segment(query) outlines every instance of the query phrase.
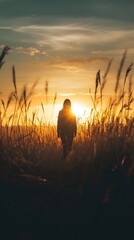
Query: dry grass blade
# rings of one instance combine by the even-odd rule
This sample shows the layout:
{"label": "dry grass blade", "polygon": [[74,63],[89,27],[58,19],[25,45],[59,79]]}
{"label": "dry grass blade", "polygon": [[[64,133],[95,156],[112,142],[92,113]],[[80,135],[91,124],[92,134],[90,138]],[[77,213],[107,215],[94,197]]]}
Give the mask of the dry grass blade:
{"label": "dry grass blade", "polygon": [[41,105],[43,112],[44,115],[45,113],[44,106],[42,102],[41,101]]}
{"label": "dry grass blade", "polygon": [[28,99],[31,95],[32,95],[35,88],[39,80],[38,78],[33,84],[28,95],[27,96],[27,101]]}
{"label": "dry grass blade", "polygon": [[16,76],[15,67],[13,65],[12,70],[12,78],[15,91],[16,96],[17,98],[17,89],[16,80]]}
{"label": "dry grass blade", "polygon": [[110,70],[111,65],[113,61],[113,59],[110,59],[110,60],[107,67],[106,71],[103,77],[103,81],[102,84],[101,89],[102,91],[105,86],[107,79],[106,79],[108,74]]}
{"label": "dry grass blade", "polygon": [[132,74],[129,79],[129,83],[128,90],[129,93],[132,93]]}
{"label": "dry grass blade", "polygon": [[25,84],[23,91],[23,96],[25,108],[26,111],[27,101],[27,96],[26,98],[27,94],[26,96],[27,88]]}
{"label": "dry grass blade", "polygon": [[99,83],[101,86],[101,82],[100,71],[102,70],[99,70],[96,75],[95,86],[94,100],[94,107],[97,108],[95,107],[96,103],[96,96]]}
{"label": "dry grass blade", "polygon": [[28,103],[27,107],[27,111],[28,111],[31,105],[32,100],[31,99]]}
{"label": "dry grass blade", "polygon": [[129,110],[131,110],[130,107],[133,102],[134,99],[133,98],[132,83],[132,74],[129,79],[128,93],[128,110],[127,108],[128,112],[128,118],[129,116]]}
{"label": "dry grass blade", "polygon": [[12,118],[13,118],[14,114],[13,114],[9,117],[8,122],[9,124]]}
{"label": "dry grass blade", "polygon": [[56,102],[57,97],[57,93],[56,91],[54,98],[53,105],[53,109]]}
{"label": "dry grass blade", "polygon": [[115,88],[115,95],[117,93],[119,85],[120,75],[121,77],[121,72],[123,68],[127,53],[127,51],[126,49],[121,60],[117,75],[116,83]]}
{"label": "dry grass blade", "polygon": [[130,71],[132,70],[133,63],[131,63],[129,67],[127,69],[124,81],[124,85],[125,87],[126,80]]}
{"label": "dry grass blade", "polygon": [[48,92],[48,81],[46,81],[45,86],[45,93],[47,96]]}
{"label": "dry grass blade", "polygon": [[46,81],[45,84],[45,94],[46,100],[46,104],[48,104],[48,81]]}
{"label": "dry grass blade", "polygon": [[109,72],[111,65],[113,61],[113,59],[110,59],[110,60],[107,67],[106,71],[103,78],[105,79],[107,76]]}
{"label": "dry grass blade", "polygon": [[100,80],[100,86],[101,84],[100,88],[100,92],[101,104],[101,113],[102,111],[102,93],[104,88],[107,81],[107,76],[110,70],[110,69],[113,59],[110,59],[110,60],[107,67],[105,74],[104,73],[102,84]]}
{"label": "dry grass blade", "polygon": [[22,106],[20,105],[24,105],[22,104],[24,96],[23,95],[23,90],[20,96],[18,104],[18,108]]}
{"label": "dry grass blade", "polygon": [[123,85],[123,89],[122,94],[123,94],[122,103],[122,108],[124,104],[124,102],[125,90],[125,86],[127,78],[132,68],[133,64],[132,62],[129,67],[127,69],[125,76]]}
{"label": "dry grass blade", "polygon": [[53,115],[55,103],[57,98],[57,92],[56,92],[54,97],[52,110],[52,118],[53,120]]}
{"label": "dry grass blade", "polygon": [[32,125],[34,125],[35,115],[36,115],[36,111],[32,113]]}
{"label": "dry grass blade", "polygon": [[7,109],[9,105],[12,100],[13,96],[13,94],[11,93],[8,98],[6,106],[6,110]]}
{"label": "dry grass blade", "polygon": [[96,91],[97,89],[99,84],[101,84],[101,80],[100,73],[101,70],[99,70],[96,75]]}
{"label": "dry grass blade", "polygon": [[0,56],[0,70],[1,68],[5,62],[6,61],[3,61],[5,57],[8,53],[11,48],[7,46],[5,46]]}
{"label": "dry grass blade", "polygon": [[10,103],[11,103],[13,96],[13,94],[11,93],[8,98],[6,105],[6,107],[4,102],[5,101],[1,100],[4,110],[4,111],[3,115],[2,120],[5,118],[6,114],[8,108]]}
{"label": "dry grass blade", "polygon": [[2,98],[1,101],[2,105],[5,111],[5,109],[6,109],[4,100]]}
{"label": "dry grass blade", "polygon": [[42,111],[43,111],[44,120],[46,120],[45,117],[45,111],[43,103],[41,102]]}
{"label": "dry grass blade", "polygon": [[95,88],[95,96],[96,98],[97,89],[99,84],[101,84],[100,70],[99,70],[96,75]]}

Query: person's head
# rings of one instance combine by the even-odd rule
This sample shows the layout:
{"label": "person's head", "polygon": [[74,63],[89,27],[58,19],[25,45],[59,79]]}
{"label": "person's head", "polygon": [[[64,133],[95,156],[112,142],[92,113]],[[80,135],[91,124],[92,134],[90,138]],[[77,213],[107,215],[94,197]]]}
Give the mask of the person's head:
{"label": "person's head", "polygon": [[71,109],[71,101],[69,99],[65,99],[63,103],[63,108],[70,109]]}

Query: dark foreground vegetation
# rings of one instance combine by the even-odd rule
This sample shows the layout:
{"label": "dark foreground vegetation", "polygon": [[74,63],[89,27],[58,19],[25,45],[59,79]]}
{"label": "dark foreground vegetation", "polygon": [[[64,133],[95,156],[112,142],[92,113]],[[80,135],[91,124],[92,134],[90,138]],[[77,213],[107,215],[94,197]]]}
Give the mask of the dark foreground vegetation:
{"label": "dark foreground vegetation", "polygon": [[[96,76],[94,96],[91,96],[93,106],[90,117],[84,124],[78,123],[78,133],[73,146],[73,150],[64,161],[62,157],[62,153],[61,144],[56,135],[56,127],[52,125],[43,124],[34,113],[32,119],[27,118],[31,103],[30,99],[33,90],[36,84],[34,83],[31,90],[27,92],[26,85],[19,95],[16,80],[15,67],[12,68],[12,72],[14,91],[11,93],[6,102],[1,99],[0,130],[0,190],[1,194],[0,201],[0,222],[1,226],[0,235],[2,240],[7,239],[60,239],[64,240],[83,239],[134,239],[133,229],[134,223],[134,118],[132,106],[133,102],[132,82],[131,72],[132,64],[125,70],[122,86],[122,90],[119,89],[119,84],[126,56],[126,51],[121,61],[115,82],[114,97],[109,99],[106,109],[103,109],[103,92],[112,61],[111,59],[102,79],[99,70]],[[0,57],[0,69],[4,63],[3,60],[10,48],[5,47]],[[14,106],[13,114],[9,115],[8,111],[10,103]],[[42,111],[45,112],[44,107],[42,103]],[[128,89],[125,88],[128,81]],[[96,109],[100,105],[99,111]]]}
{"label": "dark foreground vegetation", "polygon": [[102,178],[96,186],[92,185],[90,179],[86,179],[85,185],[81,186],[81,182],[77,172],[64,172],[63,178],[53,177],[46,181],[41,178],[29,176],[19,176],[6,182],[1,183],[1,224],[1,239],[72,239],[96,239],[100,238],[107,239],[133,239],[133,217],[134,212],[133,208],[134,200],[134,177],[129,178],[125,177],[122,168],[113,174],[110,171],[103,174]]}

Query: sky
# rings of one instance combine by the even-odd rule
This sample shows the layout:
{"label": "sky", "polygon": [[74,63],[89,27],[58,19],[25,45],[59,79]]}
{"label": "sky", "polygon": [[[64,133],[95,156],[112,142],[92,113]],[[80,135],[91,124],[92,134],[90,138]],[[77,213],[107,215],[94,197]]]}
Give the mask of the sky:
{"label": "sky", "polygon": [[15,66],[17,79],[17,85],[20,92],[26,83],[29,90],[33,83],[38,79],[38,83],[33,95],[33,106],[40,105],[40,101],[45,102],[45,85],[48,81],[48,88],[49,102],[52,103],[56,92],[57,94],[57,104],[61,104],[65,98],[69,98],[76,103],[88,104],[89,100],[89,88],[91,93],[94,93],[96,72],[100,69],[102,77],[106,70],[109,60],[113,59],[112,65],[109,74],[105,94],[109,95],[113,93],[117,72],[123,53],[127,48],[127,55],[124,70],[134,61],[134,13],[133,15],[134,4],[133,0],[82,0],[25,0],[21,1],[17,0],[0,0],[0,52],[6,44],[11,48],[4,65],[0,72],[1,98],[5,98],[13,89],[12,82],[12,74],[11,70],[13,65]]}

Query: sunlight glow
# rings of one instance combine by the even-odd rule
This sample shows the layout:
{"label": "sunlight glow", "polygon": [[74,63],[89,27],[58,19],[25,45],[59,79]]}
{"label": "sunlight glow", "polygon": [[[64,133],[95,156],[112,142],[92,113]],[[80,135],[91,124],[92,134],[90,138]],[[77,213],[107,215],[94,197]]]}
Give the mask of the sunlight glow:
{"label": "sunlight glow", "polygon": [[79,104],[73,104],[72,107],[72,112],[77,116],[75,117],[80,117],[84,115],[85,109],[84,111],[84,106],[83,106]]}

